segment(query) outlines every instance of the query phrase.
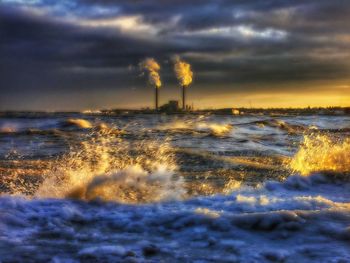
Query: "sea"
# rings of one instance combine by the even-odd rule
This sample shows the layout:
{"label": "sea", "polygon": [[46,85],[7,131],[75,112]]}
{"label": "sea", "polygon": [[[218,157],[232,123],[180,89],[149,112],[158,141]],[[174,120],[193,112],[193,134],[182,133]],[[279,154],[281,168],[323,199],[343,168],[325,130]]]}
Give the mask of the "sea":
{"label": "sea", "polygon": [[45,113],[20,112],[0,114],[0,262],[197,262],[325,262],[344,263],[350,261],[350,116],[341,114],[330,116],[317,114],[307,115],[238,114],[234,115],[200,114],[158,114],[89,112],[81,113]]}

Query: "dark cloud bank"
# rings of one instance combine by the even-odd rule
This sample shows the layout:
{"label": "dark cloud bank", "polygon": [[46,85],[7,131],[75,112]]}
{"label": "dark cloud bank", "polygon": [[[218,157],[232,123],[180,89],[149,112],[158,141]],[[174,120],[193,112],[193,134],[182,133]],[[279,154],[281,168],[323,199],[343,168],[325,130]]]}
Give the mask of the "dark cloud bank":
{"label": "dark cloud bank", "polygon": [[191,63],[195,72],[195,85],[204,94],[211,94],[212,87],[216,87],[216,92],[228,93],[281,91],[282,87],[298,92],[304,90],[305,84],[328,82],[349,83],[350,75],[350,26],[350,0],[284,1],[172,0],[152,0],[146,1],[78,0],[66,2],[46,0],[13,1],[7,0],[0,3],[0,86],[1,90],[0,109],[77,109],[87,107],[99,107],[126,106],[124,96],[132,96],[130,105],[147,105],[148,98],[144,80],[135,67],[144,57],[154,57],[160,61],[163,67],[162,73],[163,81],[167,85],[169,96],[176,90],[170,62],[172,56],[179,55]]}

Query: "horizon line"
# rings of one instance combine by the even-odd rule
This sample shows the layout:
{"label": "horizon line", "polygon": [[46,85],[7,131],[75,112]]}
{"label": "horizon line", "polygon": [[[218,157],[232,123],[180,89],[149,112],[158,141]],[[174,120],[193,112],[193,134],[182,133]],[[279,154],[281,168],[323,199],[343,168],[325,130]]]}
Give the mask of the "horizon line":
{"label": "horizon line", "polygon": [[[207,108],[195,109],[188,111],[184,112],[191,113],[189,112],[209,111],[232,110],[263,110],[267,111],[276,110],[320,110],[325,109],[329,110],[334,109],[350,109],[350,105],[348,106],[327,106],[293,107],[294,106],[288,107],[233,107],[211,108]],[[140,108],[122,108],[98,109],[68,110],[28,110],[24,109],[20,110],[0,110],[0,113],[21,113],[25,112],[32,113],[93,113],[113,111],[141,111],[152,112],[156,110],[150,107],[142,107]],[[176,112],[182,112],[180,110]]]}

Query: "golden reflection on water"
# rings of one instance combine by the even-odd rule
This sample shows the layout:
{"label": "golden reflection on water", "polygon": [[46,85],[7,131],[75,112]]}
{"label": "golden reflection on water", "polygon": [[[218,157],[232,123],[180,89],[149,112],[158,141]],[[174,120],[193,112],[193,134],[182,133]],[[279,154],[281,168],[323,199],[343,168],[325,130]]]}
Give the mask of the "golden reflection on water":
{"label": "golden reflection on water", "polygon": [[[69,138],[70,146],[68,153],[56,159],[36,160],[4,160],[0,162],[0,193],[24,194],[30,197],[43,198],[76,198],[86,200],[99,199],[124,203],[141,203],[154,202],[171,199],[181,199],[199,195],[228,194],[241,187],[242,183],[260,183],[267,179],[274,179],[281,180],[289,175],[291,171],[306,175],[319,171],[327,171],[339,173],[350,172],[350,138],[339,138],[334,135],[324,134],[317,132],[305,136],[295,156],[291,158],[280,155],[262,156],[222,156],[203,151],[174,148],[166,137],[160,141],[140,138],[134,141],[123,139],[123,133],[110,129],[106,125],[103,129],[93,130],[83,138]],[[217,126],[226,133],[230,128],[223,126]]]}
{"label": "golden reflection on water", "polygon": [[310,135],[305,135],[302,143],[298,151],[292,159],[290,163],[290,166],[293,171],[298,172],[303,175],[308,175],[311,173],[319,171],[325,171],[341,173],[350,172],[350,138],[341,139],[325,134],[312,134]]}

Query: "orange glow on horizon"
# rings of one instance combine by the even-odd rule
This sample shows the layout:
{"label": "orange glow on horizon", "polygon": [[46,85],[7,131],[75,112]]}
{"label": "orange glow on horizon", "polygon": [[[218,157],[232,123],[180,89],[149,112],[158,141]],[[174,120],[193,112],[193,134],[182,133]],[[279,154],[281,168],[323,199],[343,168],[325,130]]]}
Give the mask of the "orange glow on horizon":
{"label": "orange glow on horizon", "polygon": [[195,100],[193,101],[197,108],[228,108],[232,107],[241,108],[295,108],[318,107],[350,107],[350,94],[347,96],[335,94],[320,95],[290,94],[279,94],[273,93],[269,94],[263,93],[265,94],[240,95],[234,94],[230,95],[226,94],[221,97],[216,97],[214,101],[208,98],[204,98],[200,100]]}
{"label": "orange glow on horizon", "polygon": [[196,98],[196,94],[190,93],[189,98],[189,103],[193,102],[196,108],[202,109],[205,108],[228,108],[232,107],[237,108],[295,108],[318,107],[350,107],[350,85],[344,84],[333,84],[335,85],[306,86],[302,88],[298,87],[299,91],[292,87],[284,87],[285,91],[275,91],[276,88],[272,90],[249,92],[236,91],[229,93],[225,93],[203,96],[199,99]]}

